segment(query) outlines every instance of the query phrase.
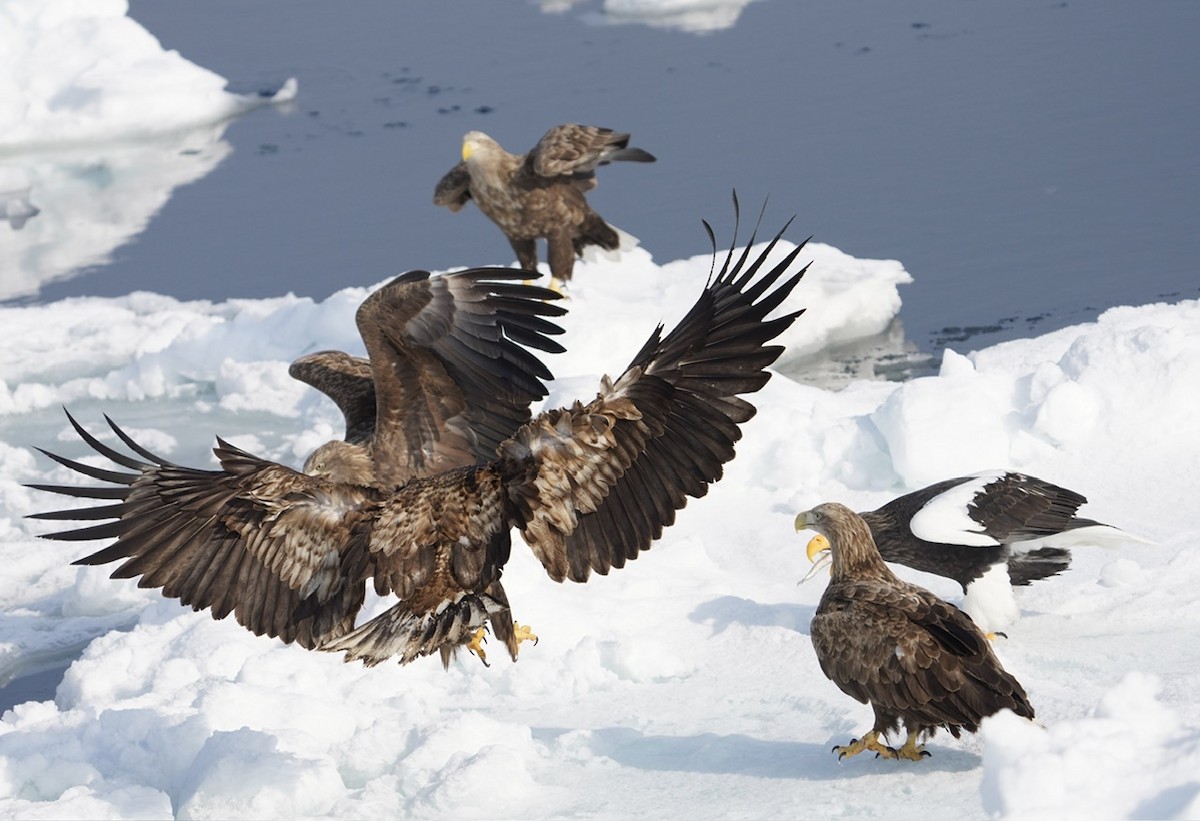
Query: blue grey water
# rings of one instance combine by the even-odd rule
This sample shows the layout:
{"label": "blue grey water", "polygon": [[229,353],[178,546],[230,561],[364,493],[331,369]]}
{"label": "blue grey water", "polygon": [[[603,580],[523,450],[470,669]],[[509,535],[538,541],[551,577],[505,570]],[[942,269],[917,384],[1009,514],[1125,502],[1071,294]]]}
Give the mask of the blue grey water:
{"label": "blue grey water", "polygon": [[286,0],[131,0],[131,14],[170,48],[228,78],[234,90],[272,89],[290,75],[299,78],[300,96],[291,110],[262,109],[231,124],[225,136],[234,150],[210,175],[177,190],[143,233],[117,251],[109,263],[42,288],[36,300],[151,290],[186,298],[265,297],[289,292],[321,298],[346,285],[371,283],[406,269],[508,263],[514,258],[502,235],[472,207],[457,215],[431,205],[434,183],[458,158],[462,133],[482,128],[512,150],[526,150],[552,124],[574,120],[627,130],[659,163],[607,167],[592,202],[610,221],[638,237],[660,263],[706,251],[703,217],[725,237],[732,223],[729,193],[735,186],[749,211],[768,197],[767,228],[796,213],[793,240],[810,234],[857,257],[901,259],[916,281],[902,288],[904,333],[924,352],[948,344],[966,350],[1091,319],[1106,307],[1198,296],[1200,247],[1200,48],[1200,4],[1189,2],[1005,2],[847,0],[835,3],[764,0],[749,3],[731,28],[700,35],[644,25],[607,25],[594,1],[554,14],[521,0],[360,0],[350,3]]}

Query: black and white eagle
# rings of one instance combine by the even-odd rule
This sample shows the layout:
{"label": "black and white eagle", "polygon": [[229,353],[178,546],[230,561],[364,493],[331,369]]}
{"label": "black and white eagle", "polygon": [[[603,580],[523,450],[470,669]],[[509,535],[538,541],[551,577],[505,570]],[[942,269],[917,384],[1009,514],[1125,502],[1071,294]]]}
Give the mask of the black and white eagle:
{"label": "black and white eagle", "polygon": [[1142,540],[1115,527],[1076,514],[1087,500],[1083,495],[1034,476],[1010,471],[988,471],[942,481],[899,497],[873,511],[861,513],[884,560],[958,581],[965,595],[962,607],[985,632],[999,632],[1020,617],[1013,589],[1062,572],[1070,566],[1072,546],[1110,546]]}

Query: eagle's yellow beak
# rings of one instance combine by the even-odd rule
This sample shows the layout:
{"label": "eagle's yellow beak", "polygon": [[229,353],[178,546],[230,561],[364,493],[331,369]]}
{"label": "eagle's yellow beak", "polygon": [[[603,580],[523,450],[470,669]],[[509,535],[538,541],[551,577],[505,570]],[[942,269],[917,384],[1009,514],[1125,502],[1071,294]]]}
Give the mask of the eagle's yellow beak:
{"label": "eagle's yellow beak", "polygon": [[[822,569],[828,567],[831,563],[831,548],[828,539],[823,535],[818,533],[808,543],[806,549],[807,557],[814,565],[799,583],[802,584],[810,579]],[[810,516],[811,511],[806,511],[797,515],[795,521],[796,532],[811,529],[814,517]]]}
{"label": "eagle's yellow beak", "polygon": [[795,518],[794,525],[796,531],[799,532],[803,530],[809,529],[809,511],[800,512]]}
{"label": "eagle's yellow beak", "polygon": [[464,140],[462,147],[462,160],[467,161],[474,151],[474,143],[469,140]]}
{"label": "eagle's yellow beak", "polygon": [[830,543],[824,535],[818,534],[808,542],[806,551],[809,561],[815,563],[819,554],[830,550]]}

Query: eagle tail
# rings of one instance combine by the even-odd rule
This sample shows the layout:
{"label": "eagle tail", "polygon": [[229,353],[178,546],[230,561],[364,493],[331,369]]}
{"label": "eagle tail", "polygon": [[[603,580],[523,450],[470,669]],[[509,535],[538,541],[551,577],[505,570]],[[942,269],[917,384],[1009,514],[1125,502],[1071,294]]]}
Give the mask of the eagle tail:
{"label": "eagle tail", "polygon": [[620,161],[640,162],[645,163],[656,161],[656,157],[652,154],[642,149],[635,147],[627,147],[604,153],[604,163]]}
{"label": "eagle tail", "polygon": [[401,664],[406,664],[419,657],[439,653],[446,667],[459,646],[470,643],[478,630],[488,622],[490,616],[504,608],[488,596],[468,594],[437,611],[421,613],[414,612],[407,603],[401,602],[341,637],[321,645],[319,649],[330,652],[345,652],[345,662],[361,660],[370,668],[398,655]]}
{"label": "eagle tail", "polygon": [[621,247],[622,238],[618,231],[604,221],[598,214],[591,212],[586,217],[578,232],[573,239],[576,256],[583,256],[584,250],[590,246],[596,246],[606,251],[614,251]]}
{"label": "eagle tail", "polygon": [[1055,575],[1069,568],[1071,561],[1071,551],[1065,548],[1053,547],[1040,547],[1029,551],[1013,553],[1007,560],[1008,574],[1012,585],[1028,585],[1032,582]]}

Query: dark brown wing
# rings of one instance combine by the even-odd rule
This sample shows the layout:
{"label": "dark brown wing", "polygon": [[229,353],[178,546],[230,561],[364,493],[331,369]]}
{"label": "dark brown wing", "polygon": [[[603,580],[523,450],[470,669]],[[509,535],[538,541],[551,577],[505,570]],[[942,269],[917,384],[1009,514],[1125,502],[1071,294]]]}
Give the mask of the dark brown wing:
{"label": "dark brown wing", "polygon": [[651,162],[656,159],[647,152],[636,148],[628,148],[629,134],[616,132],[607,128],[574,124],[564,124],[553,127],[547,131],[527,156],[528,167],[538,176],[547,177],[569,176],[576,177],[591,176],[599,165],[621,160],[630,161]]}
{"label": "dark brown wing", "polygon": [[471,199],[472,195],[470,189],[470,175],[465,162],[459,162],[439,180],[435,188],[433,200],[435,205],[448,207],[452,212],[457,212]]}
{"label": "dark brown wing", "polygon": [[800,311],[769,320],[765,317],[785,300],[804,272],[788,273],[803,244],[755,282],[755,276],[782,233],[747,267],[750,244],[733,265],[733,251],[680,324],[663,339],[658,328],[617,381],[604,380],[599,396],[589,404],[543,413],[501,447],[519,528],[552,578],[585,581],[591,571],[606,573],[647,549],[690,498],[703,496],[734,454],[734,445],[741,437],[739,425],[754,416],[755,408],[738,395],[758,391],[770,378],[765,369],[783,350],[766,344],[788,328]]}
{"label": "dark brown wing", "polygon": [[969,515],[982,526],[985,533],[1003,543],[1041,538],[1074,529],[1099,525],[1098,521],[1076,517],[1077,510],[1088,500],[1081,494],[1027,474],[1008,472],[997,477],[974,496],[969,506]]}
{"label": "dark brown wing", "polygon": [[549,302],[560,295],[543,288],[521,284],[527,273],[506,268],[477,268],[434,277],[423,271],[408,272],[368,296],[355,317],[371,363],[376,395],[375,462],[380,484],[397,485],[415,476],[425,476],[492,458],[498,445],[530,418],[529,403],[545,396],[550,372],[529,348],[552,352],[564,350],[551,336],[563,330],[545,318],[563,315],[566,310]]}
{"label": "dark brown wing", "polygon": [[979,629],[958,609],[911,585],[894,585],[872,579],[831,584],[825,594],[811,625],[812,640],[823,672],[851,697],[875,705],[880,712],[904,718],[911,726],[965,728],[974,733],[983,718],[1005,708],[1030,718],[1034,712],[1020,683],[1001,666]]}
{"label": "dark brown wing", "polygon": [[290,364],[289,373],[293,378],[306,383],[329,396],[338,406],[345,418],[345,441],[364,445],[374,437],[376,405],[375,387],[369,360],[338,351],[324,351],[300,357]]}
{"label": "dark brown wing", "polygon": [[[312,648],[349,630],[364,599],[364,584],[344,584],[339,567],[340,552],[360,519],[365,522],[374,493],[368,489],[334,485],[253,456],[220,440],[215,451],[221,461],[221,470],[201,470],[174,465],[142,448],[109,419],[110,427],[141,460],[99,442],[67,414],[76,431],[94,450],[130,472],[97,468],[41,451],[60,464],[106,483],[99,487],[31,485],[37,489],[74,497],[112,500],[111,504],[35,514],[30,518],[60,520],[105,520],[101,524],[48,534],[44,537],[72,541],[116,538],[110,546],[76,561],[90,566],[124,560],[112,575],[115,579],[139,577],[139,587],[155,588],[197,610],[208,608],[216,620],[233,612],[238,622],[253,632]],[[297,618],[297,605],[311,595],[315,606],[302,618]]]}

